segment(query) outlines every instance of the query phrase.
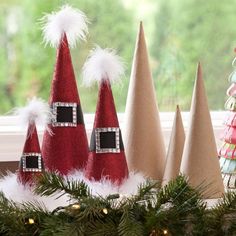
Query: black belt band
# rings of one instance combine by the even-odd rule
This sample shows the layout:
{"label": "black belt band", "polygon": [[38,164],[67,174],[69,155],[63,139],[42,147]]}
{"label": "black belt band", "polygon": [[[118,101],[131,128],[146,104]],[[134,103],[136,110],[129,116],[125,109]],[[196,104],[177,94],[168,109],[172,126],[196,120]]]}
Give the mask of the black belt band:
{"label": "black belt band", "polygon": [[84,124],[84,121],[82,109],[80,104],[77,104],[77,124]]}
{"label": "black belt band", "polygon": [[[75,109],[71,106],[61,105],[57,105],[56,107],[56,111],[57,111],[55,115],[56,116],[56,120],[51,123],[74,123],[73,116],[74,114],[73,109]],[[76,104],[76,108],[75,106],[76,112],[76,124],[84,124],[83,113],[82,114],[82,109],[80,104]],[[53,105],[51,105],[51,107],[54,114],[53,108]]]}
{"label": "black belt band", "polygon": [[23,171],[24,172],[41,172],[44,168],[42,157],[40,153],[23,153],[23,154],[20,161],[20,167]]}
{"label": "black belt band", "polygon": [[[112,139],[114,139],[114,135],[109,135],[113,132],[108,132],[106,139],[103,140],[103,142],[100,141],[101,144],[102,142],[105,147],[100,147],[103,148],[112,149],[114,148],[115,150],[114,142],[115,142],[117,141]],[[95,130],[94,128],[91,135],[90,146],[90,151],[96,151],[96,139]],[[124,147],[122,137],[121,130],[119,130],[119,148],[120,150],[124,150]],[[112,145],[112,146],[109,145],[113,144]]]}

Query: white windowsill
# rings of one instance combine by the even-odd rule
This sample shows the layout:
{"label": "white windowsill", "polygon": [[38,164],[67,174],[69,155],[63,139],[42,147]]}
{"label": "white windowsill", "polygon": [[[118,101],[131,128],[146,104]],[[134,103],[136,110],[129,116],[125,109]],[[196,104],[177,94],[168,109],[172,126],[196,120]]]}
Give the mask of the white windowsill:
{"label": "white windowsill", "polygon": [[[25,139],[26,131],[19,127],[17,123],[17,117],[13,116],[0,116],[0,161],[15,161],[19,160],[19,158],[22,152],[23,146]],[[161,126],[162,126],[163,134],[166,146],[168,145],[173,121],[174,117],[174,112],[160,112]],[[225,117],[226,113],[225,111],[217,112],[211,112],[212,122],[214,129],[215,136],[218,148],[220,144],[220,136],[222,132],[224,127],[222,123]],[[90,135],[93,125],[94,118],[94,114],[85,114],[84,117],[88,138],[89,141]],[[189,118],[189,112],[182,112],[182,116],[185,129],[187,130]],[[124,113],[120,113],[118,116],[120,122],[121,130],[123,125],[124,117]],[[38,131],[40,142],[42,141],[43,128],[38,127]]]}

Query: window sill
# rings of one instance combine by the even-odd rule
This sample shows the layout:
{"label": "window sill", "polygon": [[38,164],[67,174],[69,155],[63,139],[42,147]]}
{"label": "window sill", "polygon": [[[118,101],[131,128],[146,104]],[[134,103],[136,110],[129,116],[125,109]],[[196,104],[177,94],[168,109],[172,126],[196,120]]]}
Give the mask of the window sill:
{"label": "window sill", "polygon": [[[21,155],[23,146],[25,140],[26,130],[21,129],[17,124],[17,117],[13,116],[0,116],[0,162],[9,161],[18,161]],[[174,112],[160,112],[160,116],[163,133],[165,143],[167,148],[168,145],[174,117]],[[212,122],[214,128],[214,132],[218,148],[220,144],[220,136],[224,128],[223,123],[222,125],[226,112],[222,111],[218,112],[215,111],[211,112]],[[88,138],[89,140],[90,135],[93,125],[94,118],[94,114],[85,114],[84,117]],[[189,117],[189,112],[182,112],[182,116],[185,129],[187,128]],[[119,113],[118,116],[120,123],[122,129],[124,118],[124,113]],[[42,127],[38,127],[39,140],[42,141],[43,130]]]}

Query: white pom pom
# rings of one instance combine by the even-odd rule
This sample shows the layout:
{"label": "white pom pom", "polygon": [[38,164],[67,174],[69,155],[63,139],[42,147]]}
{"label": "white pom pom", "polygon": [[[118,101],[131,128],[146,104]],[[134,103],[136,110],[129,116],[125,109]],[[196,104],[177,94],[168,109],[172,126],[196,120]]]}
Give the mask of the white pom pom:
{"label": "white pom pom", "polygon": [[42,126],[47,128],[47,125],[50,123],[52,116],[49,105],[41,99],[35,98],[34,98],[28,102],[27,106],[26,106],[22,108],[17,108],[14,113],[19,116],[19,121],[22,126],[27,127],[29,123],[30,124],[31,124],[35,122],[37,125]]}
{"label": "white pom pom", "polygon": [[115,50],[111,49],[101,49],[99,46],[91,51],[83,67],[83,81],[86,86],[90,86],[94,81],[99,82],[103,80],[108,80],[112,83],[118,81],[123,74],[124,76],[124,64],[121,58],[116,54]]}
{"label": "white pom pom", "polygon": [[88,29],[87,25],[88,21],[86,15],[81,11],[77,9],[75,9],[67,5],[61,7],[60,11],[45,15],[42,19],[43,25],[44,41],[54,47],[58,46],[64,33],[66,33],[67,38],[68,42],[71,47],[74,47],[79,39],[84,40],[86,40],[86,36],[88,33]]}

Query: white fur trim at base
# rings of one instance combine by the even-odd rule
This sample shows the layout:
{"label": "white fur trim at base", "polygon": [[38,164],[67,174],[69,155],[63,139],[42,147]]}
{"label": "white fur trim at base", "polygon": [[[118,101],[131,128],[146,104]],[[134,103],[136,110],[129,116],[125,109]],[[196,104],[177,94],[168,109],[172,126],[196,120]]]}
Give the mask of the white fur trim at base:
{"label": "white fur trim at base", "polygon": [[105,197],[111,194],[119,194],[127,196],[135,195],[138,191],[138,187],[142,184],[146,182],[145,178],[142,174],[133,172],[129,173],[129,177],[123,181],[123,182],[120,186],[113,184],[110,180],[105,178],[99,181],[91,181],[84,177],[83,173],[80,171],[76,171],[67,177],[71,180],[83,180],[88,186],[94,196],[100,196]]}
{"label": "white fur trim at base", "polygon": [[0,180],[0,191],[2,191],[7,199],[12,200],[17,203],[31,202],[35,202],[42,203],[41,205],[46,207],[49,211],[53,210],[59,206],[65,206],[69,204],[69,198],[65,195],[60,198],[56,199],[56,197],[60,195],[59,194],[52,196],[48,197],[44,196],[39,196],[34,194],[30,187],[26,185],[26,186],[23,185],[17,181],[17,175],[13,173],[9,173],[9,174],[1,179]]}
{"label": "white fur trim at base", "polygon": [[[48,197],[44,196],[40,196],[33,194],[33,193],[29,186],[25,186],[17,181],[17,174],[10,173],[1,179],[0,180],[0,189],[8,199],[18,203],[31,202],[37,202],[41,203],[50,211],[51,211],[60,206],[65,206],[72,203],[67,195],[63,195],[63,196],[57,199],[56,198],[60,196],[60,192],[52,196]],[[67,179],[74,180],[83,181],[87,184],[91,191],[94,196],[100,196],[105,197],[111,194],[116,194],[118,193],[127,197],[136,194],[140,185],[146,182],[146,180],[144,176],[138,173],[130,173],[128,179],[124,180],[123,184],[119,186],[115,185],[110,181],[106,179],[104,179],[98,182],[96,181],[90,181],[85,178],[82,171],[76,171],[69,175]]]}

